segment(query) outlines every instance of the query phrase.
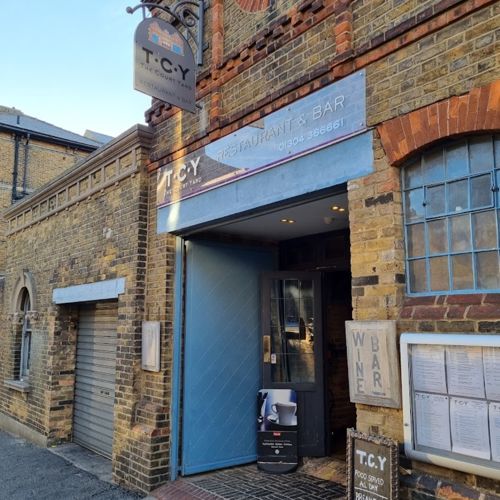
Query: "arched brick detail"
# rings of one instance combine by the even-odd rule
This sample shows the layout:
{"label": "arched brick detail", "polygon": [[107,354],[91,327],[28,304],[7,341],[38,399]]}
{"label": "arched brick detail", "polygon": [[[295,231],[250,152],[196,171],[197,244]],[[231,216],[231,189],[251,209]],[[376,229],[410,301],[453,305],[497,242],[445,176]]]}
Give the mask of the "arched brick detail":
{"label": "arched brick detail", "polygon": [[438,102],[385,122],[377,127],[381,138],[382,144],[391,165],[399,165],[410,156],[420,150],[441,139],[461,135],[480,132],[488,132],[500,130],[500,79],[486,86],[471,90],[468,94],[457,96]]}
{"label": "arched brick detail", "polygon": [[265,10],[269,7],[271,1],[267,0],[236,0],[237,4],[239,5],[242,10],[249,12],[257,12]]}
{"label": "arched brick detail", "polygon": [[25,287],[28,291],[30,298],[30,306],[32,311],[36,311],[36,302],[37,300],[35,283],[34,278],[31,272],[25,270],[21,273],[20,273],[15,283],[11,296],[11,313],[18,313],[21,311],[23,294],[21,293]]}

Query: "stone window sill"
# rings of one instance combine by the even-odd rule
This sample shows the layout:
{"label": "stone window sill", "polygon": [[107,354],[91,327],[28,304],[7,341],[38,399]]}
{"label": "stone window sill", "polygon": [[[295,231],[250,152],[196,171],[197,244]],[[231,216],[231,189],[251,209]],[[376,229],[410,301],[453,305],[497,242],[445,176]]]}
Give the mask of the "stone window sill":
{"label": "stone window sill", "polygon": [[4,386],[22,393],[29,393],[31,389],[31,388],[30,384],[26,381],[16,380],[4,380]]}

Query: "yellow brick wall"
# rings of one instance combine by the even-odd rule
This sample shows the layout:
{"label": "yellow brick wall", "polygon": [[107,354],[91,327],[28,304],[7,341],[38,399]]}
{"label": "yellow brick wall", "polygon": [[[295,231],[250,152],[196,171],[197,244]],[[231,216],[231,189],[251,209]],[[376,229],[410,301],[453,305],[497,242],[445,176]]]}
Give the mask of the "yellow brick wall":
{"label": "yellow brick wall", "polygon": [[158,125],[155,129],[154,143],[153,148],[155,157],[160,157],[183,148],[185,144],[189,144],[198,136],[203,136],[208,133],[208,129],[210,102],[210,95],[198,101],[198,103],[203,109],[197,109],[195,113],[190,113],[186,111],[181,111],[175,114],[169,119]]}
{"label": "yellow brick wall", "polygon": [[270,55],[239,74],[222,87],[223,117],[230,116],[304,76],[315,69],[324,66],[325,62],[335,53],[335,42],[332,30],[332,19],[327,18],[298,37],[277,50]]}
{"label": "yellow brick wall", "polygon": [[[137,245],[139,226],[137,200],[141,182],[139,175],[122,181],[116,186],[85,201],[46,219],[26,230],[14,234],[8,238],[7,251],[9,256],[6,270],[4,316],[10,314],[10,299],[17,278],[23,270],[28,270],[35,276],[36,294],[36,306],[41,315],[38,325],[39,329],[33,333],[32,370],[29,381],[33,388],[26,401],[15,392],[0,385],[0,410],[15,416],[29,424],[35,420],[47,435],[61,431],[68,437],[68,428],[60,429],[60,423],[48,419],[48,408],[44,401],[48,396],[47,350],[51,342],[48,312],[53,309],[52,292],[54,288],[125,277],[128,289],[133,291],[137,278]],[[4,327],[2,331],[2,352],[8,351],[11,340]],[[10,368],[3,364],[0,368],[0,380],[11,378]],[[23,414],[29,414],[29,418],[24,419]]]}
{"label": "yellow brick wall", "polygon": [[274,2],[274,7],[260,12],[247,12],[240,8],[235,0],[224,0],[224,54],[227,55],[240,48],[244,43],[249,41],[252,37],[274,20],[280,16],[288,12],[291,8],[300,4],[303,0],[283,0]]}
{"label": "yellow brick wall", "polygon": [[[80,160],[87,156],[89,153],[42,141],[30,139],[28,150],[27,189],[32,190],[40,187],[69,168],[73,166]],[[14,157],[14,140],[12,135],[0,132],[0,182],[12,186],[12,176]],[[21,193],[22,189],[25,155],[25,137],[19,142],[18,177],[18,192]]]}
{"label": "yellow brick wall", "polygon": [[367,71],[367,102],[368,124],[373,125],[453,95],[460,95],[475,87],[479,87],[500,78],[500,43],[494,32],[500,22],[500,5],[497,1],[494,5],[482,9],[368,66]]}
{"label": "yellow brick wall", "polygon": [[[90,153],[58,145],[31,139],[28,145],[28,156],[26,182],[26,192],[30,193],[39,188],[68,169],[87,156]],[[15,144],[13,136],[8,133],[0,132],[0,213],[12,204],[12,192]],[[18,196],[22,195],[23,189],[25,156],[26,152],[25,145],[26,138],[22,138],[19,144],[17,189]],[[5,232],[6,226],[2,217],[0,223],[0,275],[4,273],[6,252],[5,245]]]}
{"label": "yellow brick wall", "polygon": [[352,4],[353,20],[353,45],[356,50],[399,24],[415,16],[440,2],[436,0],[353,0]]}

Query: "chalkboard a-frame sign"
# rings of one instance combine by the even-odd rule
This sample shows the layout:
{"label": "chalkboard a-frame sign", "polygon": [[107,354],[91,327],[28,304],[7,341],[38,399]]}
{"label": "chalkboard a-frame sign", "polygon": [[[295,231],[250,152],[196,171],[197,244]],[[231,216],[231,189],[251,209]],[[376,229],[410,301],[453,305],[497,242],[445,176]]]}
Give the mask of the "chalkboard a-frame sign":
{"label": "chalkboard a-frame sign", "polygon": [[354,429],[347,429],[347,500],[399,500],[399,455],[397,442],[386,437],[369,435],[359,432]]}

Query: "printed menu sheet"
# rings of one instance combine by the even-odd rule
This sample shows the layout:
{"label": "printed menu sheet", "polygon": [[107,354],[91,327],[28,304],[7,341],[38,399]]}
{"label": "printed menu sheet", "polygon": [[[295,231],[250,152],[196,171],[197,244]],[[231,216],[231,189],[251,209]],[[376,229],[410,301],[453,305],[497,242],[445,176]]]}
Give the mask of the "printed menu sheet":
{"label": "printed menu sheet", "polygon": [[500,348],[496,347],[483,347],[483,358],[486,395],[487,399],[498,401],[500,402]]}
{"label": "printed menu sheet", "polygon": [[411,352],[413,385],[415,391],[419,391],[441,393],[447,393],[445,370],[445,346],[417,344],[412,346]]}
{"label": "printed menu sheet", "polygon": [[493,402],[489,404],[489,414],[490,434],[491,446],[492,460],[500,462],[500,403],[495,403]]}
{"label": "printed menu sheet", "polygon": [[416,440],[418,445],[451,451],[450,432],[449,397],[435,394],[425,394],[415,392],[416,426]]}
{"label": "printed menu sheet", "polygon": [[488,402],[482,401],[451,397],[450,400],[450,412],[452,443],[452,451],[461,454],[489,460],[491,456],[488,427]]}
{"label": "printed menu sheet", "polygon": [[448,393],[454,395],[479,398],[485,398],[483,370],[482,346],[448,346],[446,350],[446,364],[448,387]]}

